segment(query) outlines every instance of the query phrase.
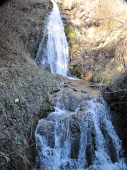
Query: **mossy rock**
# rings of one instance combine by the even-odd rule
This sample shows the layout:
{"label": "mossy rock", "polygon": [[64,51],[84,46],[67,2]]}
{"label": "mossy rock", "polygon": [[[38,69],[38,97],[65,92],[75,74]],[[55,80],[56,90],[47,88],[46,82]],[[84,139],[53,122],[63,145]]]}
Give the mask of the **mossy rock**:
{"label": "mossy rock", "polygon": [[72,45],[75,41],[76,33],[75,32],[70,26],[66,25],[65,28],[65,32],[68,40],[71,46],[72,46]]}

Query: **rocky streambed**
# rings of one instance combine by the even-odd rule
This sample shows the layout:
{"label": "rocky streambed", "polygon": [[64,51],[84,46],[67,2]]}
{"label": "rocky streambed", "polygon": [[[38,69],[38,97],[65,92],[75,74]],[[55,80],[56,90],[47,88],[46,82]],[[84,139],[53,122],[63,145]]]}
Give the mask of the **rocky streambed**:
{"label": "rocky streambed", "polygon": [[[61,80],[58,84],[49,95],[49,101],[52,106],[52,112],[48,116],[43,119],[39,120],[35,133],[37,154],[37,165],[40,170],[62,170],[66,169],[69,170],[86,169],[90,170],[91,168],[96,169],[100,168],[102,170],[109,168],[109,170],[120,169],[122,165],[120,162],[122,161],[124,169],[126,169],[126,165],[123,158],[122,145],[121,141],[118,136],[112,124],[111,119],[111,114],[109,108],[105,102],[100,95],[98,88],[100,87],[100,85],[90,84],[82,80],[71,80],[61,76]],[[89,86],[95,87],[93,88]]]}

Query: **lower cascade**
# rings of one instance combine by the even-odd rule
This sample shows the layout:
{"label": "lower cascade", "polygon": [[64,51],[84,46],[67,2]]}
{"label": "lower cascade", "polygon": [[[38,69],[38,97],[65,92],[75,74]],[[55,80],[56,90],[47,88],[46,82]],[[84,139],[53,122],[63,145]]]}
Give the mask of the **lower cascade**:
{"label": "lower cascade", "polygon": [[55,107],[55,111],[49,114],[47,118],[39,120],[35,133],[37,154],[38,153],[37,159],[40,169],[41,170],[127,170],[127,166],[123,157],[123,152],[122,148],[121,141],[117,135],[115,130],[111,122],[110,117],[110,111],[103,99],[99,100],[93,98],[86,101],[86,104],[81,109],[79,104],[75,110],[76,111],[69,111],[60,107],[61,104],[57,102],[57,107]]}

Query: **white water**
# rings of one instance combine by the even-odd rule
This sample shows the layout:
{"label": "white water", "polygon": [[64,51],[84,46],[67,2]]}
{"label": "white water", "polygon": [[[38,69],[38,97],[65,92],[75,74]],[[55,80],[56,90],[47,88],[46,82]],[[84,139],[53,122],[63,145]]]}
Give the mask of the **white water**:
{"label": "white water", "polygon": [[59,74],[65,76],[67,76],[68,69],[67,65],[68,65],[69,58],[69,54],[68,45],[64,31],[64,28],[63,23],[61,19],[60,13],[58,7],[56,3],[52,1],[53,3],[53,7],[52,11],[48,17],[47,20],[45,27],[44,36],[38,50],[36,60],[42,67],[47,69],[51,71],[54,74]]}
{"label": "white water", "polygon": [[[109,114],[109,110],[104,102],[99,102],[95,100],[97,99],[93,99],[88,101],[85,111],[81,112],[79,110],[78,112],[79,108],[74,112],[69,113],[58,108],[45,119],[41,119],[38,124],[35,133],[36,143],[38,154],[38,159],[40,164],[41,170],[127,170],[127,166],[124,162],[124,159],[122,153],[122,149],[121,142],[115,131],[113,126],[110,120]],[[75,144],[75,140],[79,140],[76,142]]]}
{"label": "white water", "polygon": [[[40,170],[127,170],[127,166],[124,161],[122,150],[121,142],[115,131],[113,126],[110,120],[110,112],[106,105],[104,101],[100,102],[94,99],[88,101],[83,111],[80,111],[80,102],[75,111],[70,113],[69,111],[61,110],[57,107],[55,108],[55,112],[51,113],[48,117],[39,121],[35,133],[37,153],[38,153],[37,161],[40,167]],[[67,68],[69,58],[68,45],[65,35],[63,25],[58,8],[55,2],[53,1],[53,9],[48,18],[46,24],[45,29],[44,36],[38,50],[36,60],[42,67],[48,69],[54,74],[59,74],[65,76],[67,76],[68,69]]]}

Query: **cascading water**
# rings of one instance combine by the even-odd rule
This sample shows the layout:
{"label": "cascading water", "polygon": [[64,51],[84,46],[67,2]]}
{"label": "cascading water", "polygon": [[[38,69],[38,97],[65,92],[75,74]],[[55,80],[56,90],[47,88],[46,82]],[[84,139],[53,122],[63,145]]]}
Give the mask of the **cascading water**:
{"label": "cascading water", "polygon": [[116,133],[112,124],[110,120],[109,111],[104,101],[98,101],[94,98],[89,100],[84,108],[81,112],[79,107],[75,112],[69,112],[55,107],[55,112],[51,113],[47,118],[40,120],[37,126],[35,134],[36,139],[36,143],[38,155],[38,159],[40,164],[40,169],[43,170],[127,170],[127,166],[124,162],[122,151],[121,142]]}
{"label": "cascading water", "polygon": [[[97,100],[94,98],[90,99],[89,97],[82,97],[82,94],[77,94],[74,96],[67,91],[67,93],[63,92],[64,96],[61,94],[56,102],[56,106],[55,111],[48,115],[48,117],[43,119],[39,120],[35,133],[36,144],[37,154],[37,159],[40,169],[41,170],[127,170],[127,166],[125,163],[123,156],[121,142],[117,135],[111,122],[109,114],[109,110],[103,100]],[[54,74],[59,74],[65,76],[67,76],[68,69],[67,68],[69,57],[68,48],[68,44],[65,37],[63,24],[61,20],[60,14],[56,3],[53,0],[53,9],[47,20],[45,28],[44,37],[39,47],[37,54],[36,61],[44,68],[48,69]],[[67,100],[67,96],[69,96]]]}
{"label": "cascading water", "polygon": [[42,67],[49,70],[54,74],[61,74],[59,75],[67,76],[68,69],[67,65],[68,65],[69,58],[69,54],[68,45],[64,31],[64,28],[63,23],[61,19],[60,13],[57,5],[53,0],[53,7],[52,11],[48,17],[47,20],[45,27],[44,36],[38,50],[36,60]]}

